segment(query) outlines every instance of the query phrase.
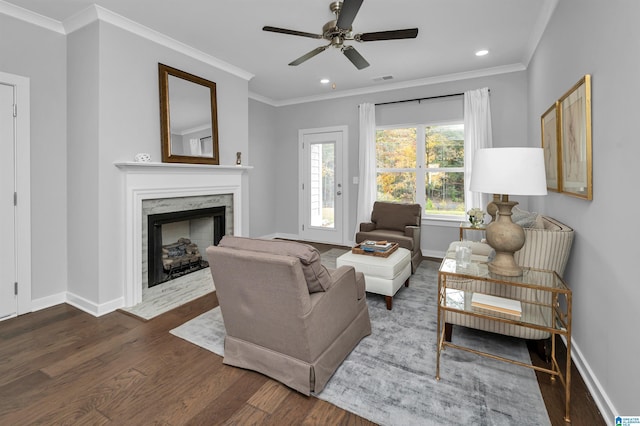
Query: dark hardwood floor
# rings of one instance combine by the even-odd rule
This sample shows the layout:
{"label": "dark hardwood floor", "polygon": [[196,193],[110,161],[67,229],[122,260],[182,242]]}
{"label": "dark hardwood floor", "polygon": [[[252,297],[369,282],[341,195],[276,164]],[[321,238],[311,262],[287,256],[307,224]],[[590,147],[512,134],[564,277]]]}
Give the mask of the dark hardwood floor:
{"label": "dark hardwood floor", "polygon": [[[170,334],[169,330],[218,305],[217,297],[213,294],[205,296],[146,322],[118,311],[97,318],[65,304],[0,322],[0,425],[50,424],[117,425],[153,424],[172,425],[262,424],[267,425],[372,425],[369,421],[313,397],[306,397],[257,373],[223,365],[220,357]],[[572,425],[605,425],[578,372],[574,368],[572,391]],[[551,384],[547,375],[539,374],[538,379],[552,425],[564,425],[564,394],[559,383]],[[533,363],[543,363],[536,355],[532,354]]]}

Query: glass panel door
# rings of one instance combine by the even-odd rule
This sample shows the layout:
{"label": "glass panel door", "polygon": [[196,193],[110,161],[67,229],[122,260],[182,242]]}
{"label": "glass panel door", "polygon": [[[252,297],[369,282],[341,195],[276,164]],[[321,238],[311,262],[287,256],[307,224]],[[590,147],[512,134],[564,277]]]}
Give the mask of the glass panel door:
{"label": "glass panel door", "polygon": [[343,132],[314,132],[306,133],[302,132],[302,156],[303,172],[301,190],[304,215],[302,219],[301,237],[306,240],[339,244],[343,243],[342,226],[342,192],[341,174],[342,160],[341,155]]}

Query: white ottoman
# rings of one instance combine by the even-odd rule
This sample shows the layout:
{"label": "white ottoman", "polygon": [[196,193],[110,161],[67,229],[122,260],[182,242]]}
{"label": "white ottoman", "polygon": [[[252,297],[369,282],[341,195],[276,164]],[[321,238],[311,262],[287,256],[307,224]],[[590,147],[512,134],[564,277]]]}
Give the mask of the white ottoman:
{"label": "white ottoman", "polygon": [[366,291],[373,293],[384,295],[388,311],[392,309],[392,299],[403,283],[408,287],[411,273],[411,254],[409,250],[403,248],[399,248],[387,258],[383,257],[347,252],[336,259],[336,267],[345,266],[353,266],[356,271],[363,273],[365,277]]}

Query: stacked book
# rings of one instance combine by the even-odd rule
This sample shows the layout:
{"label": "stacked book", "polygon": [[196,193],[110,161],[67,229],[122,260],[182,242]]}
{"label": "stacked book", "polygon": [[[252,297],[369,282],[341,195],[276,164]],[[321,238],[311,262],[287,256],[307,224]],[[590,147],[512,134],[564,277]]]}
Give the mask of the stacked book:
{"label": "stacked book", "polygon": [[387,241],[376,241],[368,240],[361,243],[360,246],[361,249],[367,252],[374,252],[383,253],[387,251],[392,248],[393,244]]}
{"label": "stacked book", "polygon": [[513,317],[520,318],[522,314],[521,301],[478,293],[473,293],[472,300],[472,307],[481,310],[496,313],[508,315]]}

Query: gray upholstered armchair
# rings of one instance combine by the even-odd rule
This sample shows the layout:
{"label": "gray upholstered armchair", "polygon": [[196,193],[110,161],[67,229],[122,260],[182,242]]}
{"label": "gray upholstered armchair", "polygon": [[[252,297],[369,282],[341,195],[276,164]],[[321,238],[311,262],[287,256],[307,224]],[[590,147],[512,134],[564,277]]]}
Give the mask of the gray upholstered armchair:
{"label": "gray upholstered armchair", "polygon": [[209,247],[207,253],[226,332],[223,363],[260,372],[306,395],[320,392],[338,367],[364,336],[372,332],[365,294],[364,276],[352,267],[344,266],[335,270],[328,270],[321,264],[318,251],[310,246],[290,241],[264,240],[225,236],[218,245]]}
{"label": "gray upholstered armchair", "polygon": [[371,222],[360,223],[360,231],[356,235],[356,243],[360,243],[366,240],[385,240],[398,243],[400,247],[407,249],[411,252],[412,266],[412,273],[415,272],[422,259],[422,255],[420,246],[421,230],[421,206],[418,204],[406,204],[375,201],[371,216]]}

